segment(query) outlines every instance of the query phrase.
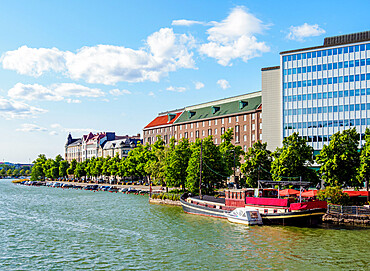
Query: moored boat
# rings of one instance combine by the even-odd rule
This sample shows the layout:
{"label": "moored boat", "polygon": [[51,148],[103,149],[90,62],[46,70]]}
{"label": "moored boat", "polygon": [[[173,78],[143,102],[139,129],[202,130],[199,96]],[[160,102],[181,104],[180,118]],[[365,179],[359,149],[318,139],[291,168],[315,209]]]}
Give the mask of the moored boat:
{"label": "moored boat", "polygon": [[[322,201],[293,202],[293,199],[287,198],[283,199],[274,197],[255,197],[250,195],[253,190],[243,189],[225,190],[225,198],[217,198],[209,196],[203,196],[201,200],[199,197],[191,197],[185,193],[180,200],[184,211],[188,213],[200,215],[211,216],[221,218],[227,218],[230,213],[237,208],[244,208],[248,211],[258,211],[262,218],[263,224],[272,225],[270,224],[285,225],[312,226],[321,223],[322,216],[326,213],[327,203]],[[262,195],[266,192],[275,191],[272,189],[257,189],[258,193]]]}
{"label": "moored boat", "polygon": [[256,211],[251,211],[246,208],[236,208],[236,209],[226,215],[227,219],[231,222],[236,223],[248,225],[261,225],[263,224],[262,219],[259,212],[255,210]]}

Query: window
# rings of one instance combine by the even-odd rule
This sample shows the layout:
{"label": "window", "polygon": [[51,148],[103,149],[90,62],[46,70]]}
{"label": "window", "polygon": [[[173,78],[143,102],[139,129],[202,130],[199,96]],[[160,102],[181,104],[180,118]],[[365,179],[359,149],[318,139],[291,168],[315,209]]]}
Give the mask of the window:
{"label": "window", "polygon": [[259,129],[263,130],[262,129],[262,123],[260,123],[260,125]]}
{"label": "window", "polygon": [[237,115],[235,118],[236,123],[237,122],[239,121],[239,117]]}
{"label": "window", "polygon": [[247,153],[247,146],[245,144],[243,148],[245,153],[246,151]]}
{"label": "window", "polygon": [[244,129],[243,129],[246,133],[247,129],[247,125],[244,125]]}
{"label": "window", "polygon": [[216,118],[214,122],[215,122],[215,125],[217,125],[218,120]]}
{"label": "window", "polygon": [[197,121],[196,126],[196,128],[199,128],[199,123]]}
{"label": "window", "polygon": [[213,125],[212,124],[211,122],[213,121],[209,120],[209,126]]}
{"label": "window", "polygon": [[255,141],[255,134],[252,134],[252,141]]}
{"label": "window", "polygon": [[191,123],[190,126],[191,130],[193,127],[193,123]]}
{"label": "window", "polygon": [[221,130],[221,135],[225,133],[225,127],[222,127]]}
{"label": "window", "polygon": [[252,126],[252,130],[255,130],[255,124],[253,122]]}
{"label": "window", "polygon": [[203,121],[202,124],[203,127],[205,127],[205,121]]}
{"label": "window", "polygon": [[229,117],[228,120],[229,123],[231,123],[231,117]]}
{"label": "window", "polygon": [[255,118],[255,113],[253,113],[252,116],[252,120],[256,119]]}
{"label": "window", "polygon": [[202,134],[202,136],[205,136],[205,131],[203,129]]}
{"label": "window", "polygon": [[244,121],[248,120],[247,119],[247,115],[244,115],[243,118]]}
{"label": "window", "polygon": [[216,137],[215,140],[215,144],[218,144],[217,139]]}
{"label": "window", "polygon": [[262,134],[261,132],[259,136],[261,138],[259,138],[262,142]]}
{"label": "window", "polygon": [[191,138],[193,138],[193,132],[191,132],[190,135]]}
{"label": "window", "polygon": [[244,141],[247,141],[247,135],[244,135],[243,137]]}
{"label": "window", "polygon": [[222,124],[224,124],[224,118],[222,118],[221,121]]}
{"label": "window", "polygon": [[214,134],[217,135],[217,131],[218,132],[216,127]]}
{"label": "window", "polygon": [[185,124],[185,129],[187,129],[187,124]]}
{"label": "window", "polygon": [[208,136],[212,135],[212,129],[208,129]]}
{"label": "window", "polygon": [[180,130],[182,130],[182,125],[178,126],[180,127]]}
{"label": "window", "polygon": [[240,135],[239,126],[240,125],[236,125],[235,128],[235,142],[239,142]]}
{"label": "window", "polygon": [[199,138],[199,131],[198,129],[195,133],[196,138]]}

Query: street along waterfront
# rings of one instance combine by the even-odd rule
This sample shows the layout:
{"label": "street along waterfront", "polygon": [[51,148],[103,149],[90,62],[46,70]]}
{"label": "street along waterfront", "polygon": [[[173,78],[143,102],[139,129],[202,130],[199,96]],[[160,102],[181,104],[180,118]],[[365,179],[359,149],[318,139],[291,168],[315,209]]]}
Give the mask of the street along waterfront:
{"label": "street along waterfront", "polygon": [[129,195],[120,193],[94,193],[90,191],[54,189],[46,187],[21,186],[12,184],[9,180],[1,180],[0,185],[0,270],[73,269],[77,268],[118,270],[127,269],[154,270],[216,270],[227,269],[232,270],[269,268],[280,269],[351,269],[364,270],[369,268],[369,229],[358,230],[311,228],[256,226],[249,227],[230,223],[225,220],[185,214],[181,208],[149,204],[146,196]]}

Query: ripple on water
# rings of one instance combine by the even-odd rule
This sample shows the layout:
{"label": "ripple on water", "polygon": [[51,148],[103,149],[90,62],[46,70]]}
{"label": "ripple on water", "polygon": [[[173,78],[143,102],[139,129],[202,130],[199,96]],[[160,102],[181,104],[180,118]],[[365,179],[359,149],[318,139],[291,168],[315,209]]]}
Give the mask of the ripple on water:
{"label": "ripple on water", "polygon": [[226,269],[231,270],[254,269],[351,269],[364,270],[369,268],[369,230],[353,230],[313,229],[289,227],[250,227],[229,223],[225,220],[196,216],[183,213],[181,208],[156,205],[149,205],[147,196],[126,195],[118,193],[91,192],[80,190],[66,190],[43,187],[16,186],[7,181],[0,181],[0,270],[92,270],[215,270]]}

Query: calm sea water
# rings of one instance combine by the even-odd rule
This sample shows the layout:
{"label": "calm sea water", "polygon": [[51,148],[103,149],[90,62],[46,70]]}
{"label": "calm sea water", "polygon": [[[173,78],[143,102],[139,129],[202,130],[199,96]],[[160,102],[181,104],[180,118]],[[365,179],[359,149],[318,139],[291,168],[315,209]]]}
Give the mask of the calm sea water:
{"label": "calm sea water", "polygon": [[370,230],[366,229],[361,230],[255,226],[251,227],[230,223],[225,220],[185,214],[180,207],[172,207],[148,204],[148,196],[128,195],[118,193],[98,192],[42,187],[32,187],[16,185],[7,180],[0,182],[0,270],[74,270],[78,269],[101,270],[229,270],[256,269],[303,270],[336,270],[341,269],[370,270]]}

